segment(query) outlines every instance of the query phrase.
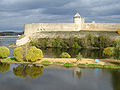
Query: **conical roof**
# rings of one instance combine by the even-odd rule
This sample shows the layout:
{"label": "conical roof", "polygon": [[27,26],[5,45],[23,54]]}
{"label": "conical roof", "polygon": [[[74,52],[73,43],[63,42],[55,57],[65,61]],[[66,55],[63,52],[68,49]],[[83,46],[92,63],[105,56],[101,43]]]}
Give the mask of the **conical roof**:
{"label": "conical roof", "polygon": [[76,13],[74,17],[81,17],[79,13]]}

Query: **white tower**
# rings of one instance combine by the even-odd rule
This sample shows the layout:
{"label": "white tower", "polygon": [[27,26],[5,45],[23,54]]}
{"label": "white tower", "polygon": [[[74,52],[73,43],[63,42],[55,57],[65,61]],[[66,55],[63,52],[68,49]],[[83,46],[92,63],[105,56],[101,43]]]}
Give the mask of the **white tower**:
{"label": "white tower", "polygon": [[80,24],[81,24],[82,19],[80,15],[78,14],[80,13],[76,13],[76,14],[73,18],[73,23]]}
{"label": "white tower", "polygon": [[81,17],[79,13],[75,13],[77,14],[73,17],[73,23],[77,24],[76,25],[76,30],[79,31],[81,30],[82,26],[83,22],[84,24],[84,19]]}

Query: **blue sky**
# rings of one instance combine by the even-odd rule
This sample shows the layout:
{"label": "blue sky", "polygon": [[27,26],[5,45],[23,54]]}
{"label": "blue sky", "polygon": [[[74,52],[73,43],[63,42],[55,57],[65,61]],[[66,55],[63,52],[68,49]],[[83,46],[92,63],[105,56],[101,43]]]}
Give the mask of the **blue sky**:
{"label": "blue sky", "polygon": [[120,23],[120,0],[0,0],[0,31],[11,30],[19,31],[23,31],[24,29],[24,24],[37,23],[48,22],[52,23],[50,22],[72,22],[73,20],[73,16],[75,15],[76,11],[80,13],[80,15],[84,18],[86,22],[92,22],[93,20],[97,22],[103,22]]}

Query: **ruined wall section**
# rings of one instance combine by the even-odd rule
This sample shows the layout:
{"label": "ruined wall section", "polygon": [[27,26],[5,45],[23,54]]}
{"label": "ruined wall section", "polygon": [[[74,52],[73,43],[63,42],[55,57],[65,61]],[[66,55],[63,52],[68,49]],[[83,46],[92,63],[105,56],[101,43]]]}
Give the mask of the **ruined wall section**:
{"label": "ruined wall section", "polygon": [[120,23],[84,23],[82,26],[82,30],[89,31],[117,31],[120,27]]}

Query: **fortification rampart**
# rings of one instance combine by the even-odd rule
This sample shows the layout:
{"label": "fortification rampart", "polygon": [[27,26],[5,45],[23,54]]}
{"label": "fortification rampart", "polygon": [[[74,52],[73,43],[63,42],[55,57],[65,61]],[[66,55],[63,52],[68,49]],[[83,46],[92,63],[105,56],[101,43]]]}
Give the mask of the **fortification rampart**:
{"label": "fortification rampart", "polygon": [[92,31],[117,31],[120,27],[120,23],[85,23],[83,24],[81,29],[83,30]]}
{"label": "fortification rampart", "polygon": [[80,31],[80,29],[81,29],[79,24],[71,23],[34,23],[30,24],[26,24],[24,27],[25,29],[25,33],[24,34],[26,35],[40,32],[47,31]]}

